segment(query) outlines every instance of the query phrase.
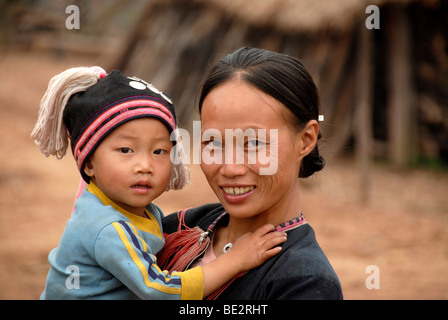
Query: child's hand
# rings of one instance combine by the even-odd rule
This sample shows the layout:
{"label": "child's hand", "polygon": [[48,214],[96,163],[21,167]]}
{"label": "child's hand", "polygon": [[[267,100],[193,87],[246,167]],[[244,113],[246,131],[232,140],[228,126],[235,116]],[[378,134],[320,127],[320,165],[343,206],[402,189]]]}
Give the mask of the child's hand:
{"label": "child's hand", "polygon": [[245,234],[237,240],[231,250],[224,255],[232,255],[232,260],[238,267],[241,272],[245,272],[262,264],[267,260],[277,254],[281,251],[281,247],[277,246],[287,241],[287,234],[284,232],[275,232],[275,226],[268,224],[261,227],[254,232]]}
{"label": "child's hand", "polygon": [[282,232],[273,232],[275,229],[273,225],[264,225],[252,233],[247,233],[238,239],[232,249],[228,252],[219,256],[217,259],[201,267],[204,275],[204,297],[208,296],[214,291],[219,288],[238,274],[244,272],[248,271],[262,264],[268,259],[279,253],[282,247],[274,247],[286,241],[286,233]]}

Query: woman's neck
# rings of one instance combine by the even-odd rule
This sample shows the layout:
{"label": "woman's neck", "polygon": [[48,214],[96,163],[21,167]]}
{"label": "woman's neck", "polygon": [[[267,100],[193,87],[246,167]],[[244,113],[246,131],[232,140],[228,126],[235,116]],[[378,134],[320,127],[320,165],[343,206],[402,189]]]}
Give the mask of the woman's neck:
{"label": "woman's neck", "polygon": [[229,223],[227,227],[221,227],[216,230],[215,239],[215,244],[216,248],[215,253],[219,253],[220,249],[227,243],[232,243],[241,236],[249,232],[253,232],[265,224],[271,224],[275,226],[299,216],[301,211],[299,192],[298,189],[288,193],[288,197],[284,198],[283,199],[266,210],[255,215],[249,218],[240,218],[233,216],[229,211]]}

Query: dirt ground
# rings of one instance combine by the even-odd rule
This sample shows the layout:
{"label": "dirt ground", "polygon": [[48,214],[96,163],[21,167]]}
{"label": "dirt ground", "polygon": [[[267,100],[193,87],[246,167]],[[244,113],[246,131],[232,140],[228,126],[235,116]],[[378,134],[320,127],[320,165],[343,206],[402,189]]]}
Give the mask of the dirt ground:
{"label": "dirt ground", "polygon": [[[448,173],[421,169],[409,171],[395,170],[383,165],[372,167],[370,201],[368,205],[361,205],[359,201],[359,186],[356,165],[352,160],[331,161],[320,174],[303,183],[302,191],[303,211],[308,221],[314,228],[319,242],[340,278],[346,299],[448,299],[448,199]],[[12,52],[0,58],[0,193],[0,299],[38,299],[43,289],[48,266],[47,257],[50,250],[56,246],[70,214],[79,179],[76,167],[70,155],[62,160],[44,157],[29,137],[36,120],[39,102],[51,77],[69,67],[80,64],[93,65],[96,61],[51,58],[45,55],[30,56],[19,52]],[[192,183],[182,191],[170,191],[155,202],[167,213],[183,208],[216,201],[202,174],[198,165],[191,165]],[[368,289],[365,282],[371,273],[366,273],[366,268],[371,265],[377,266],[379,271],[379,289]]]}

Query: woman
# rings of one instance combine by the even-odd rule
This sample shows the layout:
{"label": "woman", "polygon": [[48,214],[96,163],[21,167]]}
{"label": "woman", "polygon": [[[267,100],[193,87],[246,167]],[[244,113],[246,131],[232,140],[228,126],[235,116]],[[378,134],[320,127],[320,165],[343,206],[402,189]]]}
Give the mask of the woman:
{"label": "woman", "polygon": [[[254,231],[263,224],[270,223],[287,232],[288,240],[283,244],[281,253],[267,261],[261,266],[235,278],[208,298],[233,299],[343,299],[340,282],[329,262],[316,241],[313,230],[301,213],[301,202],[298,178],[305,178],[322,169],[325,163],[318,150],[317,141],[320,136],[318,121],[318,93],[312,78],[297,59],[286,55],[255,48],[242,48],[220,60],[211,70],[203,85],[199,103],[202,125],[202,170],[221,203],[205,205],[185,211],[185,215],[171,214],[163,220],[165,233],[173,233],[178,230],[179,220],[189,228],[198,227],[209,232],[202,234],[200,242],[207,236],[210,243],[204,253],[192,259],[190,266],[209,262],[231,249],[233,243],[245,233]],[[238,151],[243,151],[244,160],[238,159]],[[260,160],[268,158],[270,162]]]}

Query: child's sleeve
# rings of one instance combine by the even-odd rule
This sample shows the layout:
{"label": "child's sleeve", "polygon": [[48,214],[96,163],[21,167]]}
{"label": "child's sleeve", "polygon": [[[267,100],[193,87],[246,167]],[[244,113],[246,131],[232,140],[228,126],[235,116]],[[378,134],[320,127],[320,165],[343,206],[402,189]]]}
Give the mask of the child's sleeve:
{"label": "child's sleeve", "polygon": [[119,280],[134,293],[142,299],[186,299],[190,300],[203,298],[204,282],[203,274],[201,268],[194,268],[184,272],[173,272],[169,275],[167,271],[160,270],[156,263],[156,258],[152,252],[150,247],[139,235],[136,228],[131,224],[124,221],[117,221],[107,226],[100,232],[95,243],[95,257],[99,265],[109,272]]}

